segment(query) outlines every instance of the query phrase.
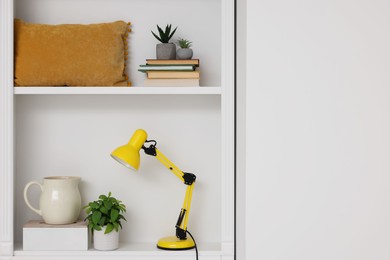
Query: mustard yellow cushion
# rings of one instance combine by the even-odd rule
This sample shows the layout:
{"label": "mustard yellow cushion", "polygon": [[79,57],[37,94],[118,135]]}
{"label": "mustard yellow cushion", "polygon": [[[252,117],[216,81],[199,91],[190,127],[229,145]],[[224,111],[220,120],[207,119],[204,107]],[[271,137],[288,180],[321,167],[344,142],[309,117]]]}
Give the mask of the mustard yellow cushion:
{"label": "mustard yellow cushion", "polygon": [[15,43],[15,86],[113,86],[128,85],[125,69],[127,56],[127,38],[129,23],[118,21],[110,23],[92,24],[87,25],[75,24],[49,25],[28,23],[16,18],[14,27]]}

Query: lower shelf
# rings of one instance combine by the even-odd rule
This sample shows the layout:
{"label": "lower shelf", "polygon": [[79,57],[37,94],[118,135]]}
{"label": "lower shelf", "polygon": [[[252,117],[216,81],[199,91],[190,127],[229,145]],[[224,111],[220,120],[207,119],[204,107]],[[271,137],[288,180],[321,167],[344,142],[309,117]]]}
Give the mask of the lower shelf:
{"label": "lower shelf", "polygon": [[[119,249],[112,251],[99,251],[92,248],[87,251],[24,251],[21,244],[15,244],[14,257],[11,259],[29,259],[33,260],[38,259],[96,259],[98,256],[100,260],[107,259],[130,259],[151,260],[155,259],[166,260],[172,260],[176,259],[185,260],[195,259],[195,249],[190,250],[176,251],[162,250],[157,248],[155,244],[145,243],[140,243],[136,244],[121,244]],[[220,260],[222,256],[222,251],[219,243],[198,244],[199,258],[203,260]]]}
{"label": "lower shelf", "polygon": [[132,87],[14,87],[14,94],[21,95],[38,95],[69,94],[107,94],[131,95],[164,94],[180,94],[189,95],[193,94],[206,95],[220,95],[223,89],[219,86],[186,87],[139,87],[136,86]]}

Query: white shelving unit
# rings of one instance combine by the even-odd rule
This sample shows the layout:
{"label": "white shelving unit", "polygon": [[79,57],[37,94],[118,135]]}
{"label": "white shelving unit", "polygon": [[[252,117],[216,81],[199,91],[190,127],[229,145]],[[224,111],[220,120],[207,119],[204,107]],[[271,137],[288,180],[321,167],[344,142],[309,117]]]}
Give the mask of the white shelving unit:
{"label": "white shelving unit", "polygon": [[[158,161],[142,156],[143,163],[139,173],[132,174],[108,157],[111,150],[127,141],[135,129],[144,128],[152,139],[157,139],[159,149],[182,169],[196,174],[197,178],[188,228],[197,240],[200,260],[234,260],[234,149],[234,81],[234,5],[235,0],[82,0],[78,1],[58,0],[3,0],[0,4],[1,51],[0,58],[0,259],[105,259],[133,259],[150,260],[195,259],[195,251],[167,251],[156,249],[155,242],[161,237],[174,232],[174,227],[184,196],[184,188]],[[64,23],[96,23],[117,20],[132,21],[132,32],[129,39],[130,47],[130,63],[127,69],[134,87],[13,87],[13,20],[16,16],[30,22],[55,24]],[[99,194],[111,191],[128,206],[127,220],[121,233],[121,246],[117,251],[103,252],[91,249],[87,251],[24,251],[22,245],[22,226],[27,220],[40,218],[25,206],[22,196],[23,185],[32,180],[42,181],[42,177],[51,175],[78,175],[83,179],[80,188],[83,203],[95,199]],[[194,57],[201,60],[201,87],[142,87],[143,74],[136,71],[136,67],[147,59],[153,57],[155,41],[150,32],[156,25],[166,23],[178,25],[177,37],[187,38],[194,42]],[[33,190],[30,195],[35,205],[40,192]]]}

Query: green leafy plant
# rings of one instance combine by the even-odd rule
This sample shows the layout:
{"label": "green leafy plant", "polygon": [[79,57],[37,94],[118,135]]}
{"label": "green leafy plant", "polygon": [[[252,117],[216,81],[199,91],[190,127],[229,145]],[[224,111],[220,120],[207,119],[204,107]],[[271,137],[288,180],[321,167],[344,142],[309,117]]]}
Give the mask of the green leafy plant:
{"label": "green leafy plant", "polygon": [[181,37],[178,41],[179,46],[182,48],[190,48],[192,44],[193,43],[187,40],[182,38]]}
{"label": "green leafy plant", "polygon": [[89,203],[85,206],[83,208],[88,216],[84,219],[88,221],[88,226],[91,231],[96,230],[100,231],[105,225],[106,227],[104,234],[107,234],[114,230],[118,232],[119,231],[119,227],[122,228],[121,221],[122,219],[127,221],[122,213],[126,212],[126,206],[119,200],[111,196],[111,192],[109,192],[108,196],[104,195],[100,195],[98,200]]}
{"label": "green leafy plant", "polygon": [[152,31],[151,31],[153,35],[156,39],[162,43],[169,43],[169,41],[172,37],[176,31],[177,27],[171,32],[172,25],[171,24],[167,24],[164,31],[157,25],[158,33],[159,31],[159,36],[158,36]]}

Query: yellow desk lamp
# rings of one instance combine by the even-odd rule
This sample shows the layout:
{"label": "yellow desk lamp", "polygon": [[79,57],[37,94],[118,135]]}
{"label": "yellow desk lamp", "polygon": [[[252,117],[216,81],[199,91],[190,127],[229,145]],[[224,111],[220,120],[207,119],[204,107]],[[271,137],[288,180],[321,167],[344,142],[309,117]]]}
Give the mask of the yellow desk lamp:
{"label": "yellow desk lamp", "polygon": [[[195,174],[183,172],[162,154],[156,147],[157,142],[154,140],[147,140],[147,133],[141,129],[135,131],[128,144],[119,147],[112,152],[111,155],[114,159],[123,165],[133,170],[138,170],[140,163],[140,154],[139,152],[142,148],[146,154],[156,157],[159,161],[182,181],[187,185],[183,206],[180,212],[176,225],[176,236],[171,236],[162,238],[157,242],[157,247],[161,249],[174,250],[182,250],[195,248],[196,246],[195,242],[192,236],[187,230],[188,217],[190,210],[193,189],[196,178]],[[191,238],[187,238],[186,233],[189,233]],[[148,147],[144,146],[149,143]]]}

